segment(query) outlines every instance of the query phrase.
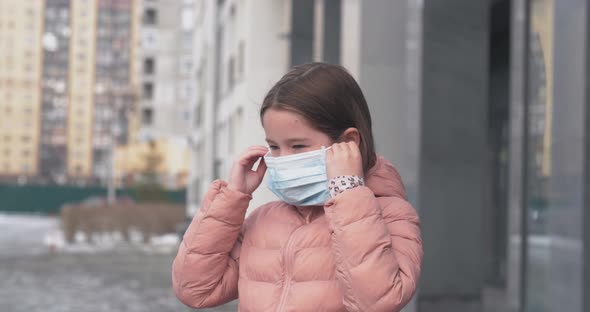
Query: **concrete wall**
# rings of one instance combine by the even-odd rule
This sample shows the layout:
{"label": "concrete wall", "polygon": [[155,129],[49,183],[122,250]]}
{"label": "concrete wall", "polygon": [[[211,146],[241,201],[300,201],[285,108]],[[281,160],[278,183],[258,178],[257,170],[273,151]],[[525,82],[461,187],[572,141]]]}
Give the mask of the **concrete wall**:
{"label": "concrete wall", "polygon": [[[199,202],[211,181],[216,178],[227,180],[234,160],[250,145],[265,145],[265,136],[259,118],[259,108],[266,93],[289,67],[291,0],[280,0],[225,1],[222,7],[216,7],[217,1],[206,1],[202,24],[195,34],[195,62],[200,70],[204,70],[202,94],[198,95],[203,97],[201,125],[194,125],[191,131],[197,153],[193,162],[191,181],[199,183],[191,191],[192,204],[191,212],[198,208]],[[275,198],[263,183],[253,195],[249,211]],[[243,60],[243,72],[236,74],[233,87],[228,86],[229,62],[233,57],[237,73]],[[216,87],[219,92],[216,96]]]}
{"label": "concrete wall", "polygon": [[[150,57],[155,60],[155,72],[152,76],[143,75],[143,82],[152,82],[154,86],[153,100],[142,100],[142,107],[149,107],[153,109],[153,121],[151,125],[143,125],[139,136],[142,141],[151,138],[165,137],[173,135],[185,135],[188,128],[188,119],[183,119],[183,113],[187,111],[189,105],[180,99],[179,93],[183,80],[190,80],[180,76],[180,71],[182,56],[190,53],[183,51],[181,24],[181,3],[177,1],[160,2],[156,3],[144,3],[143,9],[154,8],[157,13],[157,24],[152,26],[142,25],[142,65],[145,58]],[[152,45],[146,42],[148,36],[156,39]]]}
{"label": "concrete wall", "polygon": [[[424,1],[422,6],[411,1],[350,1],[343,1],[343,18],[358,24],[358,28],[343,24],[343,35],[349,41],[343,42],[342,61],[359,80],[371,109],[378,152],[390,159],[399,170],[407,187],[410,200],[418,209],[421,216],[425,253],[423,268],[423,278],[420,285],[418,311],[476,311],[480,309],[484,267],[482,253],[484,197],[489,182],[485,174],[487,163],[487,133],[489,6],[485,3],[469,1]],[[354,10],[360,7],[360,15]]]}
{"label": "concrete wall", "polygon": [[477,303],[480,299],[483,284],[482,233],[484,198],[488,181],[484,173],[486,168],[488,44],[489,36],[488,4],[481,2],[455,0],[443,3],[435,1],[425,1],[424,24],[421,157],[419,199],[422,215],[424,242],[424,249],[429,250],[424,259],[424,277],[421,290],[421,300],[436,302],[442,298],[451,302],[456,300]]}

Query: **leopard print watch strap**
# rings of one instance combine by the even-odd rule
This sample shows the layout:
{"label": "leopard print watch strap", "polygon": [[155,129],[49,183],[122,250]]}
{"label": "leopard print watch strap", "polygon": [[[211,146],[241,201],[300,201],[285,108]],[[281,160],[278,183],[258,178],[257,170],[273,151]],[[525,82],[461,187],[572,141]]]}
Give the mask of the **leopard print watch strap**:
{"label": "leopard print watch strap", "polygon": [[348,189],[351,189],[356,187],[365,185],[363,178],[356,176],[348,175],[343,176],[338,176],[331,179],[328,183],[328,189],[331,197],[334,197]]}

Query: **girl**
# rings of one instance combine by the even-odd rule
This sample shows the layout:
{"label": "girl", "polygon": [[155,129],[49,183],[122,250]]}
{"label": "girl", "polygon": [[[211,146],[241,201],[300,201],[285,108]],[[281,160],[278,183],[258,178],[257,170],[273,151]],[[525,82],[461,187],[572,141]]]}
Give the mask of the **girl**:
{"label": "girl", "polygon": [[[411,298],[415,292],[420,273],[422,250],[418,216],[405,198],[405,192],[399,174],[389,162],[375,154],[369,109],[360,88],[351,75],[340,66],[315,63],[294,67],[269,91],[261,107],[260,115],[268,146],[251,146],[234,162],[228,182],[214,180],[184,237],[173,265],[173,287],[177,297],[188,306],[199,308],[217,306],[239,298],[239,311],[399,311]],[[268,203],[257,209],[245,220],[245,214],[252,194],[262,182],[265,171],[269,172],[268,187],[282,200]],[[260,159],[256,171],[252,167]]]}

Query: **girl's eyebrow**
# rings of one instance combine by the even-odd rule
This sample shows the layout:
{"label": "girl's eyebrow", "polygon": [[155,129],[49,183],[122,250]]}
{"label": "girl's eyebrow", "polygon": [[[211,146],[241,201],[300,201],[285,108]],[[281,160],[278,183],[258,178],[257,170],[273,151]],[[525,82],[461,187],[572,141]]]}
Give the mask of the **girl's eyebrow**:
{"label": "girl's eyebrow", "polygon": [[[308,138],[291,138],[286,140],[287,143],[299,142],[303,142],[308,140]],[[276,144],[273,140],[266,138],[266,142],[270,144],[271,143]]]}
{"label": "girl's eyebrow", "polygon": [[286,141],[289,143],[298,142],[302,142],[307,140],[307,138],[291,138]]}

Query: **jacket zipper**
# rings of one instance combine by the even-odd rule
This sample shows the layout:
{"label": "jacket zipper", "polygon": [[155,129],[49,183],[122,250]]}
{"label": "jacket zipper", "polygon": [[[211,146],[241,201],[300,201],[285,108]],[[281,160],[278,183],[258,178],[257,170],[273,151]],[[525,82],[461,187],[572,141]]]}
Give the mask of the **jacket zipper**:
{"label": "jacket zipper", "polygon": [[285,306],[287,297],[291,287],[292,277],[292,265],[293,267],[292,261],[291,250],[293,247],[294,242],[294,238],[296,234],[303,226],[301,226],[294,230],[290,236],[285,247],[284,255],[285,265],[285,278],[284,285],[279,302],[279,304],[277,308],[277,312],[283,311]]}

